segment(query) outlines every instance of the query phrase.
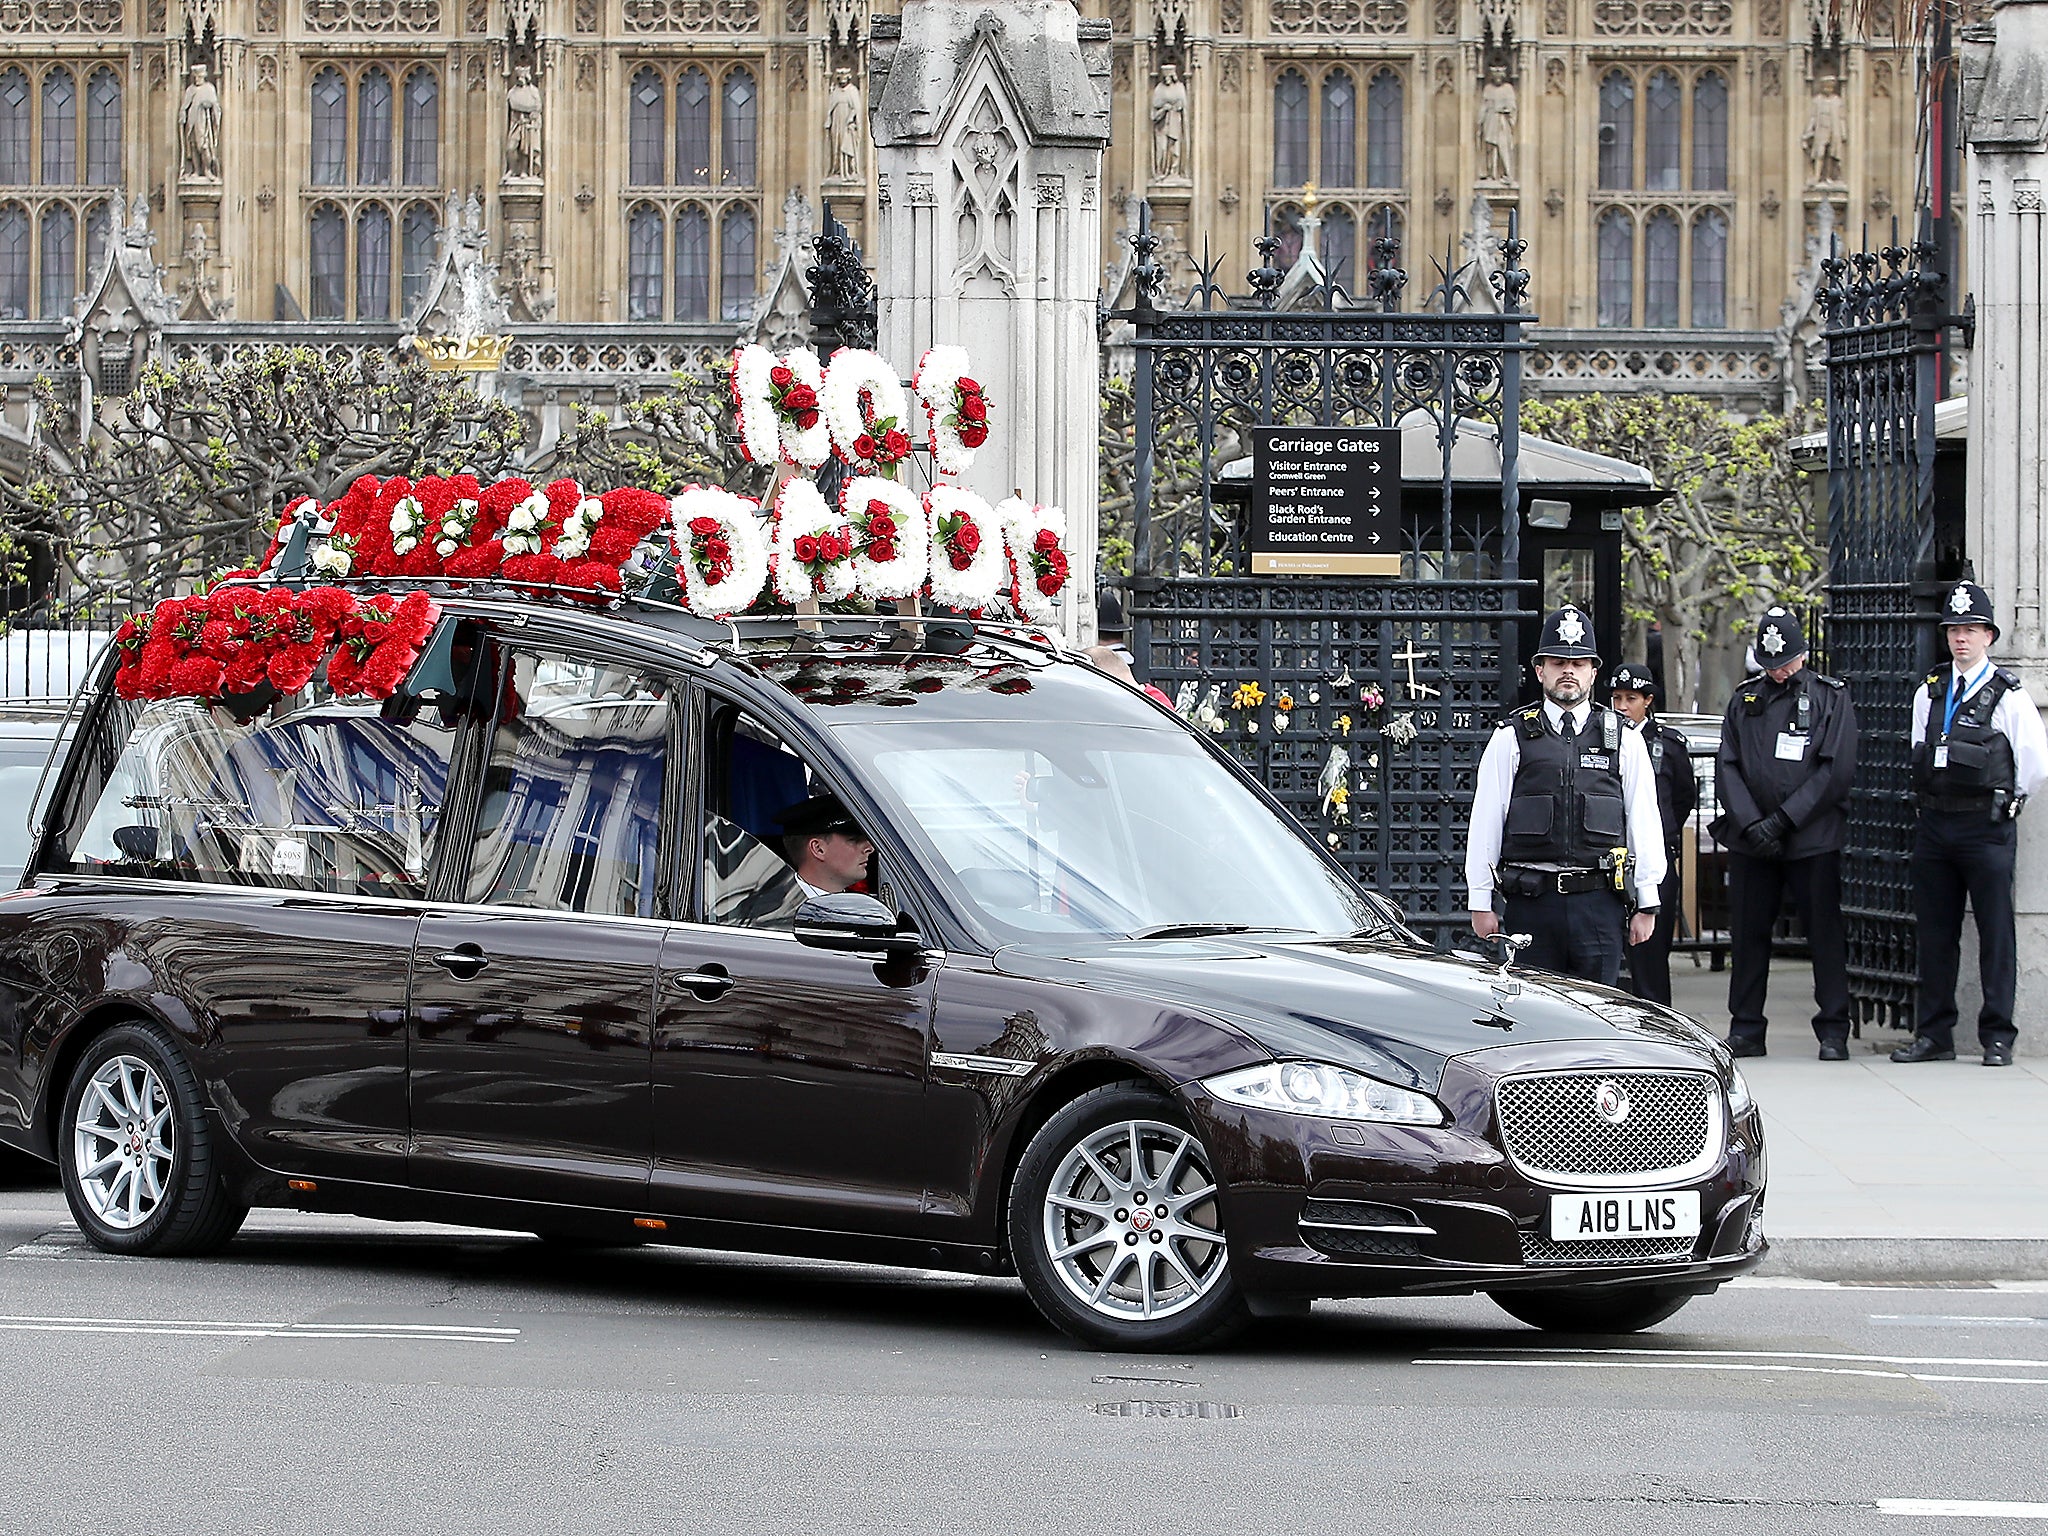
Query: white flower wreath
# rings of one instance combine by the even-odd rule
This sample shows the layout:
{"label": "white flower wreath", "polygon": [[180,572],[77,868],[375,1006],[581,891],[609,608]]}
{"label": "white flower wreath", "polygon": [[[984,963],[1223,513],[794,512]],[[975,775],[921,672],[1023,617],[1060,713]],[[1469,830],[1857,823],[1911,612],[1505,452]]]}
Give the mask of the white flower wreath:
{"label": "white flower wreath", "polygon": [[[859,594],[878,599],[905,599],[921,592],[929,567],[930,533],[921,499],[907,488],[879,476],[852,477],[842,491],[841,510],[854,535],[852,565]],[[893,550],[891,558],[877,561],[869,552],[874,546],[870,506],[881,502],[894,527],[885,539]]]}
{"label": "white flower wreath", "polygon": [[741,453],[751,463],[772,464],[781,456],[782,444],[779,419],[772,403],[770,375],[777,362],[772,351],[750,342],[736,349],[733,355],[732,386],[735,420],[739,429]]}
{"label": "white flower wreath", "polygon": [[1048,595],[1040,591],[1032,561],[1041,533],[1051,531],[1062,567],[1067,562],[1065,514],[1059,507],[1033,505],[1009,497],[996,508],[1002,519],[1008,562],[1008,593],[1011,607],[1023,620],[1046,627],[1059,622],[1059,593]]}
{"label": "white flower wreath", "polygon": [[[870,429],[890,424],[903,431],[908,401],[895,369],[878,353],[864,349],[843,348],[835,352],[825,372],[821,398],[834,452],[845,462],[869,469],[879,467],[875,455],[881,447]],[[865,437],[872,451],[863,456],[856,446]]]}
{"label": "white flower wreath", "polygon": [[796,385],[810,389],[818,401],[816,420],[810,428],[798,426],[794,413],[778,412],[782,455],[805,471],[820,468],[832,456],[830,430],[823,408],[824,367],[812,350],[799,348],[783,354],[780,362],[790,368]]}
{"label": "white flower wreath", "polygon": [[[748,610],[764,588],[768,573],[767,542],[759,501],[718,488],[698,485],[687,487],[671,499],[671,540],[676,569],[684,584],[685,606],[700,617],[720,618]],[[732,564],[720,580],[709,581],[694,557],[699,539],[720,538],[726,544]],[[692,526],[701,519],[709,519],[717,526],[711,533],[699,533]]]}
{"label": "white flower wreath", "polygon": [[[812,481],[794,477],[785,483],[775,500],[772,568],[775,594],[784,601],[794,604],[813,599],[828,603],[850,597],[856,582],[850,553],[851,539],[844,517],[830,507]],[[845,558],[817,563],[817,576],[796,555],[797,541],[822,536],[847,538],[849,554]]]}
{"label": "white flower wreath", "polygon": [[[921,358],[913,376],[913,388],[926,415],[928,443],[933,453],[935,468],[941,474],[963,474],[971,464],[977,451],[962,440],[963,424],[957,420],[957,389],[962,379],[968,376],[970,360],[965,348],[947,345],[930,348]],[[987,434],[985,420],[981,425],[983,435]]]}
{"label": "white flower wreath", "polygon": [[[944,483],[933,486],[924,500],[932,539],[928,592],[935,603],[967,612],[987,611],[995,604],[1007,573],[1004,536],[995,512],[984,499],[960,486]],[[977,547],[964,556],[964,564],[958,564],[942,530],[954,519],[963,519],[962,529],[972,527]]]}

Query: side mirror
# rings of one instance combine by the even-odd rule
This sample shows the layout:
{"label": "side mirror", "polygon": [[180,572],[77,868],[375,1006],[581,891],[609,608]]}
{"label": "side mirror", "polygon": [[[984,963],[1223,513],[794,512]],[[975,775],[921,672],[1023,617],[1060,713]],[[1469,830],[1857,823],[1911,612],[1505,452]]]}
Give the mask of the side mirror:
{"label": "side mirror", "polygon": [[909,956],[921,953],[925,947],[922,937],[913,930],[903,930],[895,914],[871,895],[849,892],[810,897],[797,909],[792,928],[798,941],[812,948],[858,954],[879,954],[890,957]]}

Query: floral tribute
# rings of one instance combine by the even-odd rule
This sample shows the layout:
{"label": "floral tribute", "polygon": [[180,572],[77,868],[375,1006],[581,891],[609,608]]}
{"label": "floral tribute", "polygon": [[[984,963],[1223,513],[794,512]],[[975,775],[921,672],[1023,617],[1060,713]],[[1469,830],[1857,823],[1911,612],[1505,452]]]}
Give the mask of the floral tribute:
{"label": "floral tribute", "polygon": [[853,534],[853,565],[857,588],[862,595],[879,599],[905,599],[920,594],[929,571],[930,531],[921,499],[895,481],[870,475],[851,478],[842,490],[841,509]]}
{"label": "floral tribute", "polygon": [[757,343],[739,347],[733,355],[732,390],[743,455],[752,463],[772,463],[781,459],[805,469],[818,469],[831,454],[832,446],[821,397],[826,372],[814,352],[799,348],[779,357]]}
{"label": "floral tribute", "polygon": [[919,362],[912,385],[927,418],[927,437],[937,471],[942,474],[961,474],[971,466],[975,450],[985,443],[989,433],[987,400],[981,384],[966,374],[970,364],[964,347],[940,346],[928,350]]}
{"label": "floral tribute", "polygon": [[1008,585],[1006,594],[1016,615],[1032,623],[1046,626],[1058,621],[1058,596],[1070,581],[1070,567],[1065,545],[1066,523],[1060,508],[1028,504],[1017,498],[1007,498],[995,509],[1002,520],[1008,561]]}
{"label": "floral tribute", "polygon": [[1005,551],[994,510],[980,497],[962,487],[942,482],[928,492],[924,502],[933,536],[928,593],[935,602],[963,612],[978,613],[995,606],[1006,579]]}
{"label": "floral tribute", "polygon": [[332,586],[300,590],[233,583],[182,599],[167,599],[124,622],[113,639],[120,656],[114,681],[120,697],[229,699],[256,694],[267,686],[283,696],[296,693],[308,684],[325,659],[331,688],[338,694],[386,699],[402,684],[439,617],[439,607],[426,595],[362,597]]}
{"label": "floral tribute", "polygon": [[878,353],[863,349],[843,348],[835,352],[824,379],[821,397],[834,451],[841,460],[869,474],[892,477],[910,452],[913,444],[903,427],[909,403],[894,369]]}
{"label": "floral tribute", "polygon": [[746,611],[761,593],[768,575],[767,547],[759,501],[715,487],[689,486],[671,502],[673,548],[677,570],[684,582],[685,607],[701,617],[721,618]]}
{"label": "floral tribute", "polygon": [[853,538],[844,516],[832,509],[812,482],[793,478],[785,483],[776,497],[771,562],[776,597],[788,603],[840,601],[853,593],[856,577],[851,561]]}

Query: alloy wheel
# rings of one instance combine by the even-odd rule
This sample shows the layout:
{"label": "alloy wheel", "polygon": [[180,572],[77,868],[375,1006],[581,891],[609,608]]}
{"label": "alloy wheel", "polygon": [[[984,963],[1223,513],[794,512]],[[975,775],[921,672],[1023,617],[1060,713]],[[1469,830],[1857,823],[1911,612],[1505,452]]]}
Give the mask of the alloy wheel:
{"label": "alloy wheel", "polygon": [[155,1213],[170,1186],[176,1151],[175,1115],[171,1098],[155,1068],[138,1057],[124,1054],[111,1057],[95,1071],[77,1102],[73,1130],[76,1185],[92,1213],[109,1227],[125,1231],[139,1227]]}
{"label": "alloy wheel", "polygon": [[1177,1315],[1196,1305],[1222,1281],[1228,1264],[1215,1181],[1199,1141],[1181,1128],[1154,1120],[1123,1120],[1089,1132],[1071,1147],[1051,1177],[1043,1203],[1043,1240],[1055,1273],[1074,1298],[1099,1316],[1125,1322],[1149,1322]]}

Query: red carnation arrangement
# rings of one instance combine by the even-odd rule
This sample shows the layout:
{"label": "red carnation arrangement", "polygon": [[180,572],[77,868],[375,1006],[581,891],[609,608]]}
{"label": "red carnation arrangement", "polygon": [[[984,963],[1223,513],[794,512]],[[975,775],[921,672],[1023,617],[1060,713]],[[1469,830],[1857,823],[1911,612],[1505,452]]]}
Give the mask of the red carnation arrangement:
{"label": "red carnation arrangement", "polygon": [[437,606],[425,593],[413,593],[401,600],[385,594],[357,600],[335,630],[337,646],[328,665],[328,683],[336,695],[389,699],[410,671],[440,615]]}
{"label": "red carnation arrangement", "polygon": [[1040,530],[1035,539],[1029,557],[1029,565],[1038,591],[1048,598],[1056,596],[1069,580],[1069,559],[1060,546],[1057,534],[1049,528]]}
{"label": "red carnation arrangement", "polygon": [[936,546],[945,554],[953,570],[964,571],[969,569],[981,545],[981,530],[965,512],[957,511],[940,518],[934,530]]}
{"label": "red carnation arrangement", "polygon": [[988,438],[988,403],[982,386],[973,378],[963,377],[956,382],[954,409],[947,423],[956,431],[963,446],[971,449],[981,447]]}
{"label": "red carnation arrangement", "polygon": [[869,499],[863,512],[855,515],[854,526],[858,532],[857,545],[862,555],[876,563],[886,563],[897,558],[898,525],[888,502],[880,499]]}
{"label": "red carnation arrangement", "polygon": [[707,586],[719,586],[732,572],[734,564],[731,546],[720,520],[707,516],[700,516],[691,520],[686,528],[690,536],[689,557]]}
{"label": "red carnation arrangement", "polygon": [[771,400],[779,416],[786,417],[800,429],[807,431],[816,427],[819,421],[821,407],[816,389],[798,380],[792,369],[785,364],[778,363],[770,371],[769,379]]}

